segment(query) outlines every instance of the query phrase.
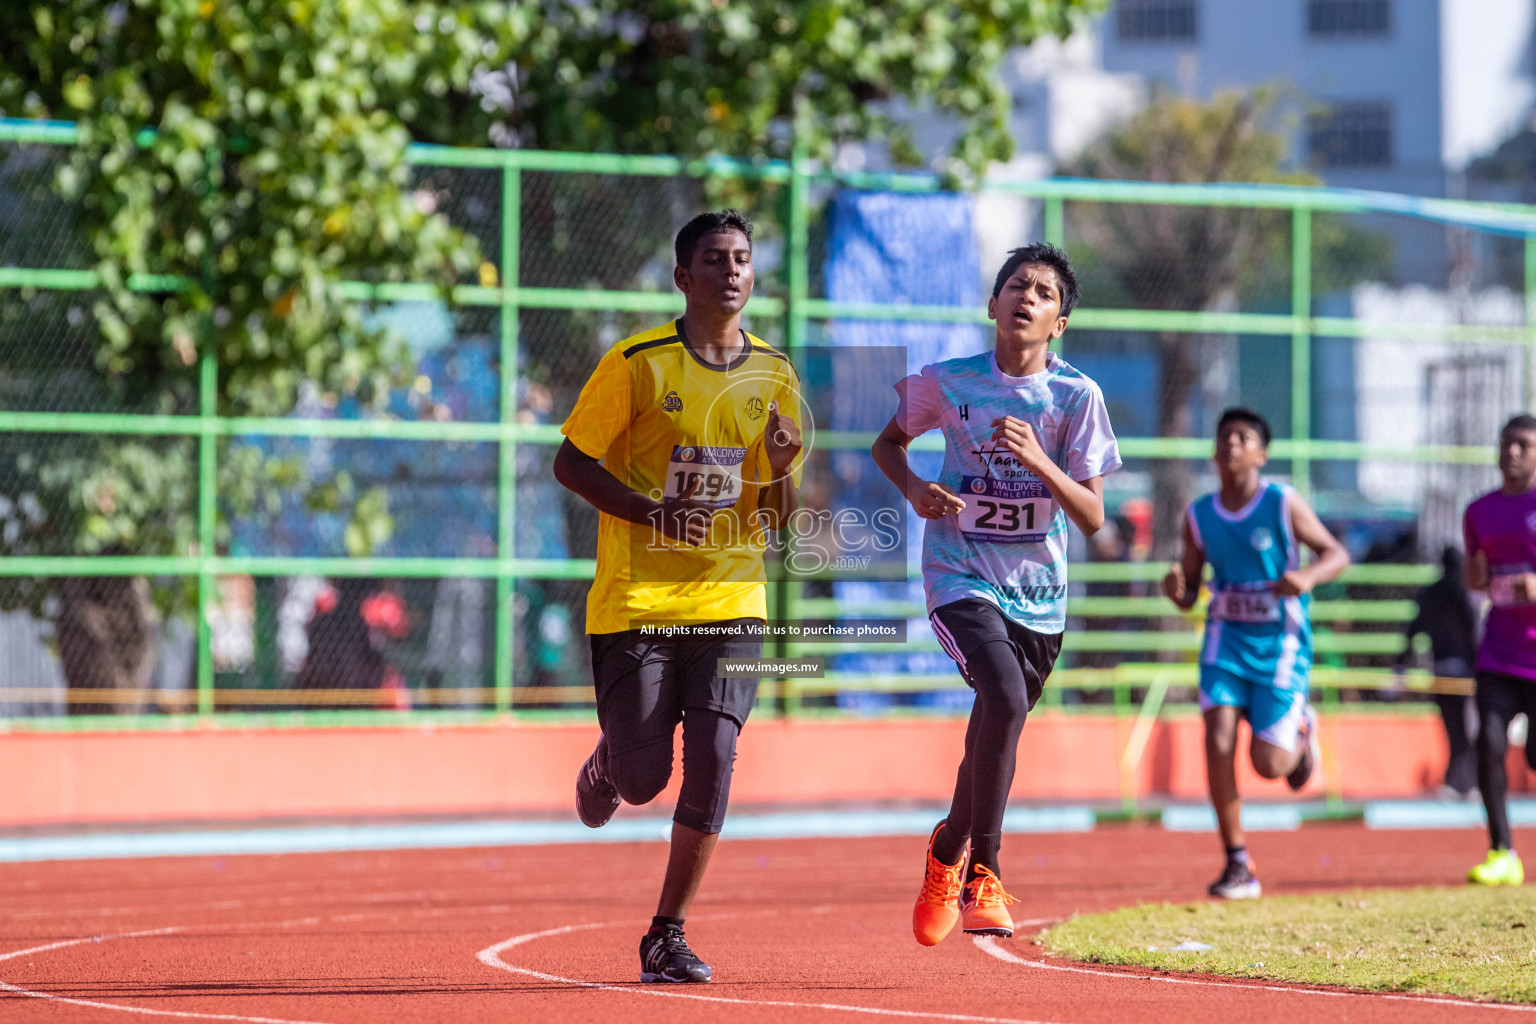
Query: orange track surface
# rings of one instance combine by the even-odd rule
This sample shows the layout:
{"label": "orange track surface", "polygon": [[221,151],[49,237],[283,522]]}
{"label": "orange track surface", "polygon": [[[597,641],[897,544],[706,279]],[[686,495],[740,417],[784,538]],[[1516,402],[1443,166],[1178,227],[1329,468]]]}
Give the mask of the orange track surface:
{"label": "orange track surface", "polygon": [[[638,985],[637,940],[649,918],[667,852],[662,843],[0,865],[0,1019],[9,1024],[207,1019],[327,1022],[601,1022],[835,1022],[980,1019],[1091,1024],[1128,1021],[1278,1024],[1326,1020],[1395,1023],[1536,1020],[1536,1007],[1503,1008],[1196,978],[1196,984],[1171,984],[1135,971],[1084,968],[1045,959],[1029,938],[1038,923],[990,951],[958,932],[932,950],[917,946],[909,932],[910,903],[920,879],[922,838],[731,842],[727,832],[688,926],[689,939],[717,972],[709,986]],[[1007,836],[1003,856],[1016,919],[1036,921],[1143,901],[1200,899],[1221,858],[1215,836],[1124,825],[1083,834]],[[1251,838],[1267,893],[1387,885],[1456,884],[1484,851],[1482,831],[1373,833],[1357,825],[1329,825]]]}

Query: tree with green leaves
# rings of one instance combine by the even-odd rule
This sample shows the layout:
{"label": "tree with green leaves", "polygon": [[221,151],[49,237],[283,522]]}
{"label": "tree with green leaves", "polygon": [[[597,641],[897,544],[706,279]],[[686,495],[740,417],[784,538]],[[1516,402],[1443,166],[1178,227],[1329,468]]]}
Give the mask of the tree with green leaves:
{"label": "tree with green leaves", "polygon": [[[1072,206],[1071,223],[1088,290],[1110,298],[1095,303],[1153,310],[1208,311],[1233,307],[1239,298],[1289,297],[1291,226],[1289,214],[1239,207],[1127,203],[1085,203]],[[1319,185],[1316,176],[1287,166],[1285,137],[1277,129],[1279,95],[1264,90],[1219,95],[1206,104],[1162,94],[1126,123],[1109,131],[1060,170],[1065,176],[1186,183],[1244,182],[1301,185]],[[1192,436],[1192,402],[1204,379],[1212,338],[1187,332],[1165,331],[1154,334],[1160,376],[1156,415],[1156,436],[1178,438]],[[1345,287],[1390,263],[1390,243],[1325,216],[1315,216],[1312,235],[1317,276],[1334,287]],[[1152,460],[1154,558],[1174,557],[1178,548],[1183,510],[1190,499],[1191,465],[1188,460]]]}
{"label": "tree with green leaves", "polygon": [[[84,312],[89,323],[64,351],[86,366],[105,407],[160,412],[195,412],[200,362],[215,360],[221,414],[285,415],[303,383],[376,402],[411,369],[404,347],[347,292],[344,282],[496,283],[496,264],[483,258],[472,224],[453,224],[413,175],[406,146],[416,143],[747,157],[829,156],[840,142],[883,141],[898,160],[916,159],[897,111],[925,107],[956,115],[962,128],[945,168],[970,175],[1011,154],[1007,95],[996,73],[1006,51],[1045,35],[1065,35],[1103,0],[992,0],[935,7],[919,0],[774,0],[753,6],[714,0],[565,3],[534,0],[21,0],[0,6],[0,115],[75,121],[80,141],[66,151],[51,184],[67,198],[71,230],[100,284],[89,300],[41,291],[11,296],[0,332]],[[0,555],[114,553],[185,554],[194,546],[195,442],[91,436],[8,442],[0,458]],[[387,531],[387,511],[336,481],[301,481],[293,468],[226,447],[220,457],[220,491],[231,509],[258,507],[274,487],[307,488],[320,503],[370,510],[355,554]],[[23,205],[41,197],[34,152],[0,151],[0,185]],[[137,626],[151,614],[132,581],[104,579],[70,593],[111,592]],[[0,604],[41,606],[62,588],[38,580],[0,587]],[[529,209],[529,244],[557,241],[545,209]],[[643,261],[640,254],[619,261],[603,283],[624,286]],[[20,213],[0,233],[27,231]],[[621,199],[602,195],[598,214]]]}

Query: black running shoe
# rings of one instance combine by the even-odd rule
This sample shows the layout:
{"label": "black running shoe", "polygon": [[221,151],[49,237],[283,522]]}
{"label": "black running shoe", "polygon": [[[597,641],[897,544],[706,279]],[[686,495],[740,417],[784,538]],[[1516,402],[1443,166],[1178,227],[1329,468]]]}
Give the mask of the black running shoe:
{"label": "black running shoe", "polygon": [[1229,858],[1222,876],[1208,888],[1208,892],[1211,896],[1230,900],[1259,898],[1261,894],[1260,882],[1251,870],[1249,865]]}
{"label": "black running shoe", "polygon": [[711,981],[712,969],[692,952],[680,927],[666,926],[648,931],[642,938],[639,949],[641,962],[641,982],[702,983]]}
{"label": "black running shoe", "polygon": [[579,771],[576,786],[576,806],[580,820],[590,828],[599,828],[611,819],[621,803],[621,798],[608,776],[608,750],[605,737],[601,737],[594,751]]}

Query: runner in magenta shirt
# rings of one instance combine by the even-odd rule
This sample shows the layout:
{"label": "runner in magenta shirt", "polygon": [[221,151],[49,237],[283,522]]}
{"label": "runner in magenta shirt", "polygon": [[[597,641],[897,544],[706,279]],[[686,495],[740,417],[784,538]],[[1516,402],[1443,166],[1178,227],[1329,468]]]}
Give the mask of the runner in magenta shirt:
{"label": "runner in magenta shirt", "polygon": [[[1510,420],[1501,431],[1499,457],[1502,487],[1471,502],[1464,516],[1468,588],[1488,592],[1491,606],[1477,658],[1477,701],[1480,727],[1478,739],[1479,785],[1487,813],[1491,847],[1487,860],[1469,871],[1471,883],[1522,885],[1524,868],[1513,846],[1507,811],[1506,753],[1509,722],[1520,712],[1536,723],[1536,417],[1521,415]],[[1525,750],[1527,763],[1536,771],[1536,744],[1528,739]]]}

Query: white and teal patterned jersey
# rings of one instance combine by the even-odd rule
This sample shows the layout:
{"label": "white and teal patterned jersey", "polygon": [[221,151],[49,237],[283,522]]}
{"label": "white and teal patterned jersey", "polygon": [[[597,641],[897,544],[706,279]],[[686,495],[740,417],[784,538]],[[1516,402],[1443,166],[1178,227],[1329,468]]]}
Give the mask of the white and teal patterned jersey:
{"label": "white and teal patterned jersey", "polygon": [[1213,493],[1192,502],[1187,513],[1194,539],[1212,568],[1211,595],[1200,663],[1228,670],[1250,682],[1290,689],[1305,685],[1311,662],[1310,596],[1278,598],[1272,587],[1285,572],[1299,568],[1300,550],[1291,524],[1292,489],[1266,480],[1246,507],[1235,512],[1225,509]]}
{"label": "white and teal patterned jersey", "polygon": [[1051,353],[1042,372],[1013,378],[1000,371],[992,351],[929,365],[899,383],[898,426],[914,437],[936,428],[945,434],[945,455],[939,480],[967,504],[963,513],[925,521],[923,571],[928,611],[967,597],[988,600],[1014,622],[1041,633],[1061,633],[1065,626],[1067,518],[1043,481],[1022,467],[1003,443],[991,441],[994,420],[1010,415],[1029,424],[1053,462],[1075,480],[1082,481],[1114,471],[1122,465],[1101,392],[1092,380]]}

